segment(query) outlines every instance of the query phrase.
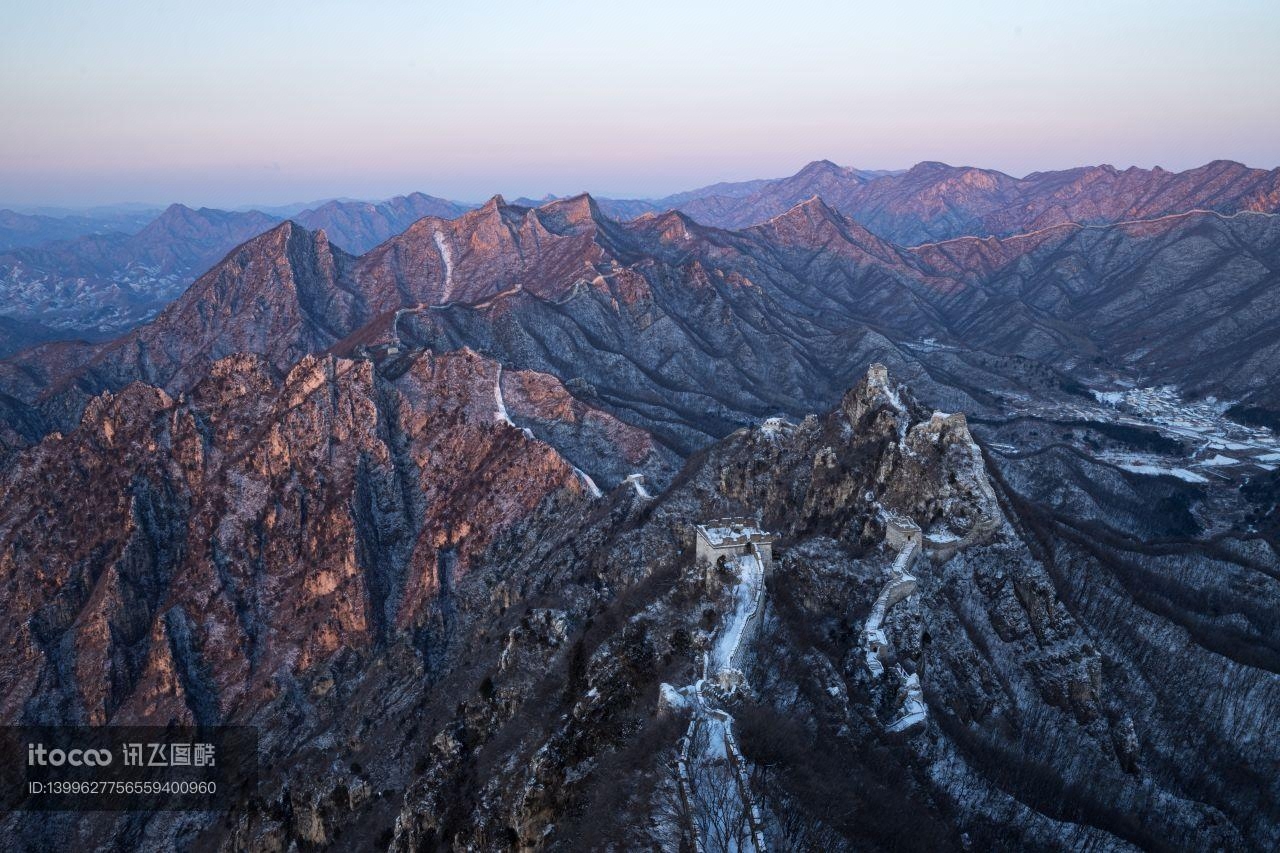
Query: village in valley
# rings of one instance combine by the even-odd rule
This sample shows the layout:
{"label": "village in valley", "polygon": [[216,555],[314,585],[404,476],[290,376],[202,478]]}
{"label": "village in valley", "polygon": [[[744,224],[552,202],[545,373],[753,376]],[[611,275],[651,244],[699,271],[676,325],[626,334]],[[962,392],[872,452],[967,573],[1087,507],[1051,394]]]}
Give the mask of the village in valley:
{"label": "village in valley", "polygon": [[[1142,450],[1130,447],[1090,449],[1094,458],[1130,472],[1154,476],[1171,476],[1190,483],[1237,482],[1246,477],[1280,468],[1280,437],[1267,428],[1239,423],[1226,416],[1230,404],[1210,398],[1194,402],[1185,400],[1173,386],[1156,387],[1134,387],[1092,392],[1096,402],[1089,403],[1080,398],[1054,403],[1019,397],[1011,401],[1011,415],[1028,415],[1061,423],[1102,423],[1151,430],[1170,440],[1158,449]],[[988,443],[992,450],[1005,455],[1016,454],[1014,446],[997,441]]]}

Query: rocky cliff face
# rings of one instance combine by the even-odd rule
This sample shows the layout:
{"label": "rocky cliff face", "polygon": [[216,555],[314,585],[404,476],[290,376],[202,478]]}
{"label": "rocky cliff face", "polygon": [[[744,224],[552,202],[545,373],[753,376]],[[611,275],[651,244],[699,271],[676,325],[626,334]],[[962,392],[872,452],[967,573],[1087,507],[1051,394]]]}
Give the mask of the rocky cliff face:
{"label": "rocky cliff face", "polygon": [[4,716],[12,720],[211,722],[243,717],[295,682],[308,682],[340,652],[367,654],[397,636],[422,629],[429,614],[503,532],[547,501],[570,500],[587,488],[557,452],[494,415],[495,366],[470,352],[411,356],[383,374],[374,362],[307,356],[280,379],[259,356],[223,358],[182,398],[139,383],[92,399],[74,433],[50,436],[24,456],[5,478],[3,574],[7,588]]}
{"label": "rocky cliff face", "polygon": [[[653,451],[642,435],[578,404],[550,377],[507,371],[468,350],[446,355],[379,351],[376,360],[307,357],[280,379],[262,357],[225,357],[180,398],[140,384],[92,400],[75,432],[44,438],[7,474],[2,534],[10,643],[4,661],[9,719],[244,721],[262,727],[267,770],[259,797],[216,826],[191,818],[86,824],[100,842],[127,829],[139,844],[268,850],[299,842],[342,848],[472,846],[483,849],[677,845],[683,827],[670,769],[680,725],[656,713],[658,682],[688,680],[724,606],[692,563],[691,520],[747,510],[780,535],[765,619],[734,714],[773,844],[825,849],[904,846],[1102,846],[1264,847],[1275,841],[1274,792],[1265,782],[1241,792],[1232,775],[1276,761],[1265,713],[1277,685],[1264,660],[1240,660],[1224,689],[1217,626],[1148,627],[1170,641],[1154,645],[1122,623],[1137,568],[1106,562],[1115,591],[1101,600],[1073,577],[1096,563],[1002,477],[992,478],[962,416],[928,413],[882,368],[875,368],[829,415],[741,429],[692,459],[656,499],[627,482],[598,499],[565,459],[507,419],[589,425],[630,463]],[[925,553],[910,570],[917,584],[884,618],[886,672],[868,671],[862,626],[897,557],[885,545],[889,517],[908,518],[925,530]],[[1216,696],[1214,714],[1195,716],[1172,692]],[[1245,554],[1221,553],[1219,570],[1259,579]],[[49,829],[27,815],[10,823],[19,835]],[[1210,769],[1188,759],[1215,744]]]}

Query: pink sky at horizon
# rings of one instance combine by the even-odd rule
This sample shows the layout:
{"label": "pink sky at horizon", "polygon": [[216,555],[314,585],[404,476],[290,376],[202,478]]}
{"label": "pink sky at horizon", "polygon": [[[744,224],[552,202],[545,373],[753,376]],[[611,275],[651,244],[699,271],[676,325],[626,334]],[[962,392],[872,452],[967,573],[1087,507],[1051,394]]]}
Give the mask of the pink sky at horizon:
{"label": "pink sky at horizon", "polygon": [[333,2],[219,5],[73,2],[59,7],[18,0],[0,37],[0,106],[8,127],[0,137],[0,204],[75,206],[130,201],[220,206],[268,205],[335,197],[378,198],[415,191],[462,200],[572,193],[653,197],[723,180],[780,177],[817,158],[866,169],[903,169],[925,159],[992,168],[1014,174],[1103,163],[1182,170],[1216,159],[1234,159],[1259,168],[1280,167],[1280,10],[1273,3],[1093,2],[1030,9],[1010,2],[986,3],[977,11],[946,3],[858,4],[798,0],[792,4],[659,2],[624,10],[568,0],[535,6],[505,2],[446,7],[392,0],[370,7]]}

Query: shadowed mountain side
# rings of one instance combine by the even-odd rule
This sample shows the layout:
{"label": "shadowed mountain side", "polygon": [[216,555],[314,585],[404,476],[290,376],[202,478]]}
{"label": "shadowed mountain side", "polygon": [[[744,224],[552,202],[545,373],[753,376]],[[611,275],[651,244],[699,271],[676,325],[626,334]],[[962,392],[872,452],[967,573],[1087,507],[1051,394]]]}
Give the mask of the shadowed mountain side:
{"label": "shadowed mountain side", "polygon": [[1108,368],[1176,384],[1192,395],[1255,397],[1275,406],[1280,396],[1280,216],[1246,213],[1229,216],[1193,213],[1124,225],[1091,227],[1059,226],[1024,236],[983,240],[962,238],[910,250],[929,272],[967,284],[941,305],[955,336],[993,349],[1058,364],[1084,377],[1091,368]]}

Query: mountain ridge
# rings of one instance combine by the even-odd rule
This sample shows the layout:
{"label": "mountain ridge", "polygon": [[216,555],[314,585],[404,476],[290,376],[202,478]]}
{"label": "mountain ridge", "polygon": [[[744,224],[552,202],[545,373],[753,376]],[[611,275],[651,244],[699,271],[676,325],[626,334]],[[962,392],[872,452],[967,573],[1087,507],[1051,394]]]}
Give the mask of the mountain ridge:
{"label": "mountain ridge", "polygon": [[[1182,172],[1098,166],[1032,173],[1020,179],[996,171],[925,161],[905,171],[887,173],[841,167],[828,160],[815,160],[788,178],[717,184],[655,200],[591,199],[601,216],[619,222],[676,208],[702,225],[736,229],[763,223],[816,194],[829,206],[888,242],[908,247],[963,236],[1009,236],[1073,222],[1086,225],[1157,218],[1198,208],[1228,214],[1245,210],[1280,211],[1280,170],[1253,170],[1233,161],[1217,161]],[[104,337],[124,330],[152,316],[236,244],[279,221],[274,215],[173,205],[134,235],[101,234],[0,253],[0,315],[36,322],[73,336]],[[292,215],[304,227],[324,230],[330,239],[357,256],[394,237],[424,216],[453,219],[476,207],[414,193],[377,203],[334,201]],[[0,356],[31,342],[28,336],[12,335],[0,340]],[[536,209],[549,206],[550,199],[516,205]]]}
{"label": "mountain ridge", "polygon": [[[706,288],[774,281],[761,296],[781,301],[765,314],[825,326],[822,311],[832,311],[861,327],[941,339],[974,335],[1009,352],[1045,359],[1049,351],[1031,338],[1061,324],[1072,305],[1060,299],[1017,315],[1031,321],[1015,338],[1009,319],[989,320],[990,297],[1004,287],[1017,306],[1032,292],[1018,268],[1068,251],[1078,258],[1077,285],[1118,306],[1133,304],[1125,289],[1135,273],[1136,256],[1112,268],[1088,260],[1103,243],[1124,258],[1135,251],[1175,272],[1164,289],[1173,295],[1198,268],[1219,279],[1220,308],[1208,301],[1205,319],[1221,314],[1223,323],[1237,323],[1234,290],[1262,306],[1278,228],[1271,218],[1194,213],[1130,224],[1054,228],[1030,235],[900,248],[880,239],[815,196],[762,224],[737,232],[705,227],[675,211],[622,223],[609,219],[590,196],[582,195],[532,209],[506,204],[498,197],[452,221],[429,216],[362,256],[348,255],[319,233],[285,222],[239,247],[152,322],[110,344],[98,345],[90,364],[59,373],[56,363],[34,367],[39,372],[62,376],[47,383],[53,390],[75,388],[74,376],[93,377],[91,387],[113,388],[136,377],[181,390],[182,364],[198,375],[204,363],[242,349],[266,353],[282,368],[311,351],[410,336],[420,320],[436,335],[463,317],[448,306],[488,316],[484,324],[590,293],[633,310],[652,303],[665,275],[688,278],[694,289],[669,298],[688,299]],[[1142,348],[1124,324],[1154,330],[1165,315],[1124,308],[1104,325],[1126,343],[1080,337],[1065,352],[1092,359],[1101,350],[1120,367]],[[1160,357],[1198,382],[1218,382],[1243,394],[1263,386],[1234,383],[1215,337],[1187,353],[1170,350]],[[1190,246],[1204,240],[1207,235],[1221,261],[1188,267],[1179,251],[1161,241]],[[1236,279],[1213,272],[1213,263],[1237,264]],[[30,383],[13,373],[15,391]],[[33,405],[42,395],[20,392]],[[1062,285],[1045,280],[1037,292]],[[1164,298],[1171,311],[1181,303]],[[33,364],[31,355],[14,364]]]}

